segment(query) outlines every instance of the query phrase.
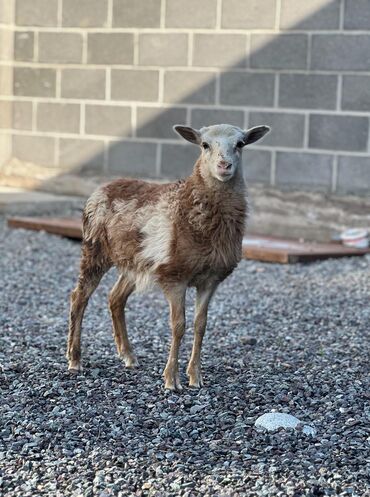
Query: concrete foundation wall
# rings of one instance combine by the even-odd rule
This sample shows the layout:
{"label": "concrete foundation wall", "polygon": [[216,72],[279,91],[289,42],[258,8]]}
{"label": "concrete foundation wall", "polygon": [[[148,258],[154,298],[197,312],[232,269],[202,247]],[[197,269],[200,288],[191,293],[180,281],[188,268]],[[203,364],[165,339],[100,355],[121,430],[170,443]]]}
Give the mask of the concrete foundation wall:
{"label": "concrete foundation wall", "polygon": [[244,154],[246,178],[253,183],[261,183],[272,187],[342,193],[368,194],[370,190],[370,142],[369,121],[370,97],[370,2],[365,0],[81,0],[1,0],[1,39],[6,38],[6,50],[1,52],[2,66],[0,112],[0,125],[5,145],[1,147],[2,163],[10,156],[55,170],[56,174],[82,169],[86,174],[129,175],[153,178],[178,178],[188,174],[198,153],[197,148],[181,142],[172,131],[172,124],[181,123],[197,127],[223,122],[245,127],[261,124],[270,124],[274,130],[264,141]]}

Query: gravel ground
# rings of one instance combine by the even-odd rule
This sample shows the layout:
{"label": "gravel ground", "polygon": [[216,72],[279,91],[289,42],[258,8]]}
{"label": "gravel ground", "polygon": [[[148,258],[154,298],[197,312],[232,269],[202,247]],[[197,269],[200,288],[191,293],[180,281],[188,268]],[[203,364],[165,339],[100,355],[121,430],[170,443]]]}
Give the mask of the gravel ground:
{"label": "gravel ground", "polygon": [[[52,236],[20,230],[8,231],[2,222],[0,248],[1,293],[0,298],[0,396],[0,494],[6,496],[106,496],[155,495],[278,496],[369,495],[370,441],[370,390],[369,385],[370,257],[326,261],[305,265],[284,266],[245,261],[220,288],[211,306],[203,357],[205,388],[195,392],[186,386],[181,394],[167,393],[163,388],[162,374],[169,347],[168,310],[160,292],[131,296],[128,307],[129,332],[140,361],[140,370],[125,370],[115,355],[107,304],[107,294],[115,279],[114,270],[106,276],[87,309],[83,339],[84,372],[75,376],[67,373],[64,356],[66,337],[69,293],[75,283],[79,256],[79,243]],[[315,437],[288,430],[272,433],[258,432],[253,425],[257,417],[274,409],[294,415],[317,430]],[[188,329],[182,348],[181,365],[184,386],[186,361],[190,353],[193,292],[189,292]]]}

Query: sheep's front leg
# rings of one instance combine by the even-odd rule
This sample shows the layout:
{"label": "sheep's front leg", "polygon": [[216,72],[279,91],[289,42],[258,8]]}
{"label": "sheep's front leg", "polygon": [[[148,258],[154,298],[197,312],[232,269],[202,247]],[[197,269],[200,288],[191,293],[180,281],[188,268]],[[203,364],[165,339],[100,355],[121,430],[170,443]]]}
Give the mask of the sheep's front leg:
{"label": "sheep's front leg", "polygon": [[164,290],[170,306],[170,320],[172,331],[172,340],[168,360],[164,372],[165,384],[165,388],[171,390],[181,390],[182,388],[180,383],[178,365],[178,360],[179,350],[182,338],[185,332],[185,305],[186,285],[178,285]]}
{"label": "sheep's front leg", "polygon": [[207,282],[207,283],[197,288],[196,304],[195,309],[194,334],[194,338],[191,357],[188,365],[187,372],[189,379],[189,386],[199,388],[203,386],[203,382],[201,370],[201,351],[202,343],[206,328],[207,322],[207,315],[209,303],[217,287],[218,283],[214,282]]}

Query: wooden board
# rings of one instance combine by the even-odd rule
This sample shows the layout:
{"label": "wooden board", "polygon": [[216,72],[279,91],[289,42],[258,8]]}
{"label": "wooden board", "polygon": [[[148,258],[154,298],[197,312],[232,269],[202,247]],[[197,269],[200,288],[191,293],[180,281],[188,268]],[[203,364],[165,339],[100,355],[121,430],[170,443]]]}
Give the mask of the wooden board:
{"label": "wooden board", "polygon": [[[244,258],[266,262],[281,263],[287,264],[288,263],[307,262],[321,259],[342,257],[349,256],[361,256],[370,252],[370,250],[358,249],[346,247],[338,243],[325,243],[301,242],[296,240],[256,235],[247,235],[243,241],[243,254]],[[46,232],[75,239],[82,239],[82,225],[80,219],[70,218],[22,217],[13,217],[8,219],[8,226],[12,228],[20,228]]]}
{"label": "wooden board", "polygon": [[12,217],[8,219],[8,226],[12,228],[20,228],[38,231],[44,231],[51,234],[59,235],[75,239],[82,239],[82,224],[79,219],[69,218],[33,217]]}
{"label": "wooden board", "polygon": [[243,254],[245,258],[268,262],[285,263],[289,263],[306,262],[323,259],[351,256],[361,256],[370,252],[369,249],[358,249],[344,246],[339,243],[327,243],[301,242],[296,240],[254,235],[249,235],[243,239]]}

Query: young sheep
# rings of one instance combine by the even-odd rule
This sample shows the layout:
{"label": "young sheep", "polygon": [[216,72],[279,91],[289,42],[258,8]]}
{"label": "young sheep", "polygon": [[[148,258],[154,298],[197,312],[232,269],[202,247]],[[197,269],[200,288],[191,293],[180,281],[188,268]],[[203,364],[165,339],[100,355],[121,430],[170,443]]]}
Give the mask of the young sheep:
{"label": "young sheep", "polygon": [[218,285],[234,270],[241,258],[247,208],[245,187],[242,173],[241,154],[243,146],[256,142],[270,130],[268,126],[257,126],[246,131],[234,126],[222,124],[197,129],[178,125],[173,129],[185,139],[201,147],[201,154],[188,178],[173,183],[157,184],[131,179],[118,179],[98,189],[88,200],[83,213],[83,239],[80,272],[77,287],[72,291],[67,355],[70,370],[81,370],[80,334],[83,315],[89,298],[98,285],[103,275],[114,265],[119,269],[120,275],[109,296],[109,302],[117,351],[127,367],[137,366],[137,360],[128,339],[125,320],[125,307],[128,297],[135,289],[139,291],[156,282],[162,289],[169,303],[172,338],[168,361],[164,371],[165,389],[180,390],[178,359],[180,343],[185,331],[185,295],[187,287],[193,286],[197,290],[192,354],[187,370],[190,386],[199,388],[203,385],[200,356],[202,342],[206,327],[208,304]]}

